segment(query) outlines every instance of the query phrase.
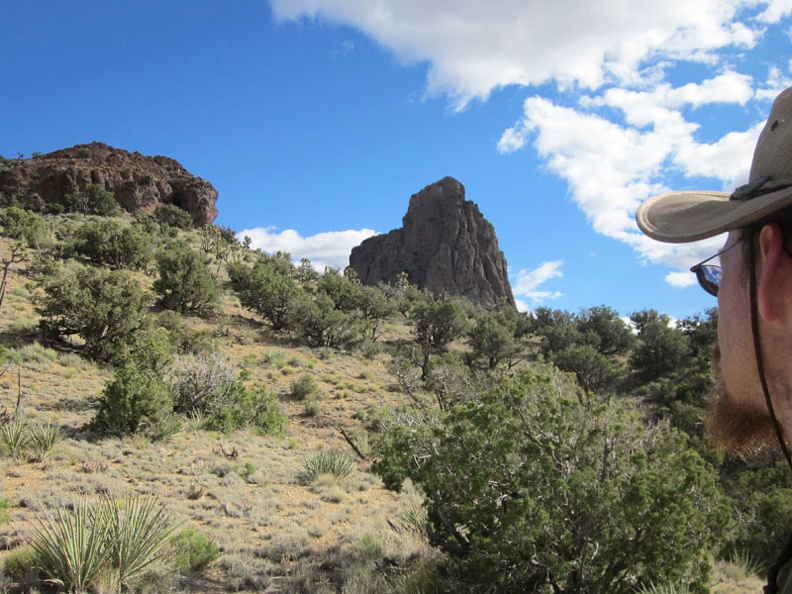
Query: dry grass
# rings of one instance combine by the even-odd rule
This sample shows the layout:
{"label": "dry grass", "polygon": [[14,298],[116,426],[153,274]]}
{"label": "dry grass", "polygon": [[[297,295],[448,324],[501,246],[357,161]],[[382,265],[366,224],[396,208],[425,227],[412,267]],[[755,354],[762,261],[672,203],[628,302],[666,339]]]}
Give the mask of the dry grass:
{"label": "dry grass", "polygon": [[[133,438],[89,442],[79,429],[93,416],[91,398],[99,394],[111,374],[73,353],[46,348],[34,340],[37,319],[21,263],[11,275],[6,299],[0,311],[0,338],[20,360],[0,380],[0,408],[13,409],[19,396],[22,410],[31,422],[61,426],[66,436],[43,464],[0,458],[0,496],[10,501],[10,521],[0,528],[2,534],[29,538],[35,513],[106,494],[121,498],[136,493],[155,496],[176,521],[194,528],[220,546],[222,556],[209,570],[182,585],[185,591],[264,591],[273,592],[322,591],[331,573],[347,574],[359,582],[371,583],[375,563],[387,557],[398,562],[425,552],[425,543],[411,534],[395,534],[387,523],[418,499],[414,492],[397,495],[385,490],[363,463],[354,462],[351,474],[342,480],[324,477],[304,485],[298,479],[305,459],[322,448],[352,452],[338,428],[353,434],[365,433],[358,414],[396,397],[382,388],[389,383],[384,354],[370,359],[357,355],[313,351],[267,331],[231,297],[226,296],[222,311],[211,320],[189,319],[192,328],[210,331],[237,370],[246,369],[253,383],[265,384],[278,396],[291,421],[283,438],[262,438],[244,431],[226,435],[194,429],[186,421],[181,432],[164,444]],[[302,374],[311,374],[317,385],[315,414],[305,415],[306,403],[289,398],[290,384]],[[224,453],[236,449],[238,456],[229,460]],[[8,246],[0,242],[0,257]],[[10,554],[2,550],[0,563]]]}
{"label": "dry grass", "polygon": [[735,562],[715,562],[713,565],[713,583],[710,590],[712,594],[753,594],[757,592],[761,592],[765,583],[764,579],[752,572],[747,568],[740,564]]}

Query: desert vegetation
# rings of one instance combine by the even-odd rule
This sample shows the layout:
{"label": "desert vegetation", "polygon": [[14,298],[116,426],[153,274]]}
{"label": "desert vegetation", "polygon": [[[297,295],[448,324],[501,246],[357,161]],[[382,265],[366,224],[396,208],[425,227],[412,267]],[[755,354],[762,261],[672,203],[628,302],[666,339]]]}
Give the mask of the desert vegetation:
{"label": "desert vegetation", "polygon": [[546,592],[566,593],[745,592],[759,589],[759,578],[792,527],[792,482],[772,456],[749,463],[725,457],[707,444],[701,422],[710,380],[710,359],[718,312],[673,321],[655,310],[633,312],[626,321],[605,304],[572,313],[544,308],[525,314],[506,306],[485,311],[459,299],[424,294],[403,277],[393,284],[367,288],[350,271],[315,271],[309,262],[294,263],[288,254],[261,254],[224,227],[195,228],[175,206],[132,217],[107,207],[107,196],[95,189],[44,215],[11,205],[0,211],[0,252],[5,270],[0,308],[0,592],[213,592],[258,591],[291,593]]}

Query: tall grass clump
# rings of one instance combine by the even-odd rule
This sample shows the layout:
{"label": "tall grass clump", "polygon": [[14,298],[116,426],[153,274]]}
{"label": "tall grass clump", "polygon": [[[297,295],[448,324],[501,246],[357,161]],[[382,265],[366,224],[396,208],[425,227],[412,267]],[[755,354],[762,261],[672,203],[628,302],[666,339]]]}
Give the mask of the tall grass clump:
{"label": "tall grass clump", "polygon": [[41,568],[50,580],[73,592],[120,590],[134,590],[135,583],[141,580],[159,559],[159,553],[174,531],[168,524],[169,516],[149,498],[129,497],[122,503],[110,498],[104,498],[92,506],[85,499],[70,511],[58,508],[54,517],[50,515],[40,517],[34,531],[31,545],[38,556]]}
{"label": "tall grass clump", "polygon": [[10,521],[11,517],[9,510],[11,506],[11,502],[5,497],[0,497],[0,525],[4,524]]}

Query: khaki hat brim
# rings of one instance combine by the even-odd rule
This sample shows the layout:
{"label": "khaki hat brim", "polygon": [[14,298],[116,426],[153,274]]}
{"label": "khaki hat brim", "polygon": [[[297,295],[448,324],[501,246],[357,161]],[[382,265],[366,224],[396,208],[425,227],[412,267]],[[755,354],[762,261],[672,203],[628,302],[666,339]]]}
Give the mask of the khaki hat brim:
{"label": "khaki hat brim", "polygon": [[792,187],[786,187],[779,190],[745,200],[729,200],[730,194],[719,192],[686,191],[669,193],[657,196],[642,204],[636,214],[636,220],[640,228],[647,236],[660,241],[671,243],[683,243],[701,240],[741,227],[758,220],[792,204]]}

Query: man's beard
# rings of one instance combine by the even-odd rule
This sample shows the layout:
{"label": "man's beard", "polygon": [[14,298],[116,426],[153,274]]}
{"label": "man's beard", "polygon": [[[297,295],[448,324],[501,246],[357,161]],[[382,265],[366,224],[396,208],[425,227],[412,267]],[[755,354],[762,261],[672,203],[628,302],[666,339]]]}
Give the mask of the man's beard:
{"label": "man's beard", "polygon": [[742,456],[758,455],[778,446],[774,423],[768,411],[763,397],[754,395],[738,398],[726,388],[720,364],[720,352],[716,345],[713,361],[713,373],[715,384],[712,393],[706,420],[706,425],[710,438],[717,447]]}

